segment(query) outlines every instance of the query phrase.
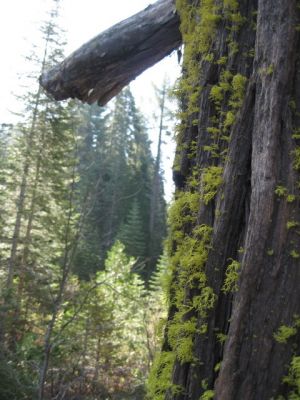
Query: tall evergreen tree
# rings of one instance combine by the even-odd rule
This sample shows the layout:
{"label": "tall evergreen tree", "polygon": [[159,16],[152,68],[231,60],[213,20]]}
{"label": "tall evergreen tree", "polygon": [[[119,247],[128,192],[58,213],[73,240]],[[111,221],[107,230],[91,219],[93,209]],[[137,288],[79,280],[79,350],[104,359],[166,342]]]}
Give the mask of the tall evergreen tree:
{"label": "tall evergreen tree", "polygon": [[79,124],[78,133],[80,138],[79,157],[79,167],[78,171],[80,178],[78,185],[79,195],[78,205],[82,210],[84,217],[82,222],[82,226],[78,248],[76,254],[74,267],[80,278],[88,279],[103,267],[103,262],[107,248],[103,246],[103,221],[107,216],[106,211],[103,206],[103,200],[106,194],[106,186],[110,178],[107,167],[109,161],[109,157],[107,153],[108,139],[106,122],[107,120],[107,110],[100,108],[97,106],[79,108]]}
{"label": "tall evergreen tree", "polygon": [[[137,109],[132,95],[128,87],[117,98],[111,110],[94,107],[86,110],[79,132],[83,140],[80,165],[81,182],[79,184],[82,200],[86,202],[88,212],[84,223],[76,259],[76,269],[79,275],[86,279],[98,270],[103,268],[103,262],[107,251],[122,231],[122,240],[125,244],[133,240],[124,236],[124,228],[132,218],[131,211],[135,208],[134,213],[139,214],[138,231],[138,253],[129,251],[130,255],[138,256],[144,267],[143,273],[145,278],[149,276],[154,267],[156,258],[159,254],[160,244],[155,250],[155,258],[151,254],[149,225],[151,194],[151,188],[155,168],[144,120]],[[164,204],[163,191],[158,192],[158,204]],[[156,235],[160,240],[163,235],[164,227]],[[160,216],[163,224],[164,218],[162,211]]]}
{"label": "tall evergreen tree", "polygon": [[[24,103],[24,114],[15,131],[15,138],[10,148],[10,164],[5,173],[7,183],[11,174],[16,177],[14,186],[6,186],[10,189],[5,194],[12,217],[7,222],[2,241],[6,248],[2,247],[2,269],[6,277],[6,284],[1,286],[2,308],[1,346],[8,361],[17,363],[17,351],[20,342],[26,342],[33,334],[45,332],[43,355],[43,365],[40,370],[40,388],[42,388],[49,355],[51,332],[63,300],[63,295],[70,269],[70,262],[75,239],[76,212],[74,204],[74,195],[76,175],[75,168],[76,134],[74,136],[72,106],[55,104],[47,97],[38,86],[35,92],[28,92],[22,99]],[[55,0],[49,18],[42,29],[45,42],[43,55],[39,62],[41,72],[49,65],[49,61],[56,62],[63,56],[59,46],[58,27],[54,24],[58,14],[59,2]],[[51,320],[47,327],[43,320],[46,315]],[[38,397],[44,398],[41,389]],[[39,371],[35,370],[35,380]]]}
{"label": "tall evergreen tree", "polygon": [[126,253],[130,256],[136,258],[145,256],[145,251],[146,245],[142,222],[141,213],[137,199],[135,198],[133,201],[132,206],[128,214],[126,221],[121,226],[117,237],[125,246]]}

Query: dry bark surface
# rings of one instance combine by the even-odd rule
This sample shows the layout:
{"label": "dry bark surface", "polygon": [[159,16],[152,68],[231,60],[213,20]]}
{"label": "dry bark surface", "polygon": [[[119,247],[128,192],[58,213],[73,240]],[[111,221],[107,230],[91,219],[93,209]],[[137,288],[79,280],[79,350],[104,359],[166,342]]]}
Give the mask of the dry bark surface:
{"label": "dry bark surface", "polygon": [[99,105],[104,105],[127,85],[145,70],[153,65],[168,55],[180,45],[182,40],[179,28],[179,19],[175,9],[174,0],[160,0],[137,14],[115,25],[97,36],[85,44],[69,56],[60,64],[43,74],[40,79],[40,83],[55,100],[61,100],[69,98],[76,98],[84,102],[91,104],[97,101]]}

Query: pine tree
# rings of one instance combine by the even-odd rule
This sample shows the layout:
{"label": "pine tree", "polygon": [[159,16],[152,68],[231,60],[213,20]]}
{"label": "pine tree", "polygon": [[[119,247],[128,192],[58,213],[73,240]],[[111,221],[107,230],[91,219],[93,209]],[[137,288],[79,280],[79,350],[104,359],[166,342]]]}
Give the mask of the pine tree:
{"label": "pine tree", "polygon": [[[151,188],[154,170],[154,162],[151,154],[149,141],[144,121],[136,107],[134,99],[128,87],[117,98],[111,111],[94,107],[85,112],[90,116],[86,117],[79,130],[84,145],[80,151],[81,155],[80,169],[81,181],[79,185],[82,199],[87,205],[88,215],[85,220],[76,260],[76,269],[79,275],[87,279],[102,267],[107,251],[114,242],[118,234],[128,222],[128,217],[133,205],[133,201],[137,203],[139,210],[139,243],[140,251],[133,254],[138,256],[140,261],[147,262],[147,266],[144,270],[144,277],[149,277],[151,271],[154,267],[149,245],[149,227]],[[162,189],[158,195],[160,199],[159,204],[164,204]],[[132,240],[123,236],[121,241]],[[162,222],[165,217],[160,214]],[[164,234],[160,231],[159,238]]]}
{"label": "pine tree", "polygon": [[[8,272],[6,276],[6,285],[2,287],[3,308],[2,349],[9,351],[5,357],[19,367],[18,357],[22,358],[22,351],[18,351],[19,343],[33,343],[33,336],[41,338],[42,332],[45,333],[44,349],[40,349],[37,364],[43,359],[43,365],[40,371],[40,392],[39,397],[43,398],[43,382],[45,378],[49,356],[51,334],[60,308],[62,304],[64,291],[69,274],[73,250],[76,240],[75,228],[78,223],[77,213],[75,209],[76,157],[76,137],[72,126],[75,121],[72,114],[72,105],[61,105],[51,102],[38,86],[36,93],[28,92],[23,98],[25,111],[22,120],[17,125],[15,138],[10,149],[9,159],[16,161],[16,166],[10,161],[12,169],[5,172],[7,177],[13,173],[16,177],[15,183],[6,194],[8,201],[6,205],[13,217],[6,228],[4,240],[10,243],[9,254],[4,250],[2,267],[5,267],[5,258],[7,253]],[[40,67],[43,72],[51,58],[54,63],[63,55],[57,48],[58,43],[57,28],[54,22],[57,16],[59,2],[54,0],[54,7],[43,29],[45,44],[43,57],[40,61]],[[50,324],[45,328],[44,317],[50,318]],[[30,372],[34,380],[38,379],[36,370]],[[27,370],[27,364],[24,363],[22,369]],[[10,206],[15,199],[16,206]],[[19,170],[20,174],[15,173]]]}
{"label": "pine tree", "polygon": [[120,228],[119,232],[117,236],[118,240],[124,244],[125,246],[126,253],[134,258],[145,257],[145,250],[146,246],[140,209],[136,197],[133,201],[132,206],[129,212],[126,220]]}
{"label": "pine tree", "polygon": [[79,243],[74,263],[75,270],[81,278],[88,279],[96,273],[101,268],[105,254],[106,248],[103,249],[103,219],[107,218],[103,203],[107,190],[106,186],[110,178],[107,168],[109,161],[107,151],[109,137],[108,137],[106,124],[107,118],[107,110],[97,106],[83,107],[79,108],[80,118],[78,133],[81,139],[81,144],[79,150],[79,169],[78,171],[80,178],[78,185],[79,195],[79,206],[82,210],[84,217]]}
{"label": "pine tree", "polygon": [[166,77],[161,89],[155,88],[159,107],[159,116],[157,119],[159,120],[158,133],[157,149],[152,181],[150,208],[149,229],[150,240],[149,245],[149,253],[151,256],[152,265],[155,265],[162,252],[162,243],[166,234],[166,205],[164,199],[164,192],[161,167],[162,157],[162,148],[164,141],[163,135],[167,133],[167,124],[170,112],[167,107],[167,103],[169,86]]}

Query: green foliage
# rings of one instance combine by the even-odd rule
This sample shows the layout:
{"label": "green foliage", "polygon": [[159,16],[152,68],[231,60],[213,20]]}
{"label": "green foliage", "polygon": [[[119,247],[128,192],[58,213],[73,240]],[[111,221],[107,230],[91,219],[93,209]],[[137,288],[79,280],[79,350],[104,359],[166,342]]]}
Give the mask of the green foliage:
{"label": "green foliage", "polygon": [[29,373],[25,374],[24,372],[20,371],[20,368],[12,362],[9,363],[2,359],[0,361],[0,382],[1,400],[30,400],[34,398],[34,388],[32,378]]}
{"label": "green foliage", "polygon": [[166,232],[165,207],[162,178],[159,170],[156,179],[156,207],[155,230],[150,231],[151,195],[155,170],[155,164],[152,157],[145,123],[136,106],[131,90],[127,87],[117,97],[110,113],[106,109],[102,110],[95,106],[83,110],[82,120],[79,130],[82,141],[80,149],[80,178],[79,186],[81,201],[89,211],[83,225],[84,234],[81,238],[75,260],[76,271],[81,278],[88,279],[99,270],[103,269],[106,252],[118,237],[125,244],[129,255],[139,258],[138,263],[145,266],[140,269],[144,279],[148,279],[162,250],[161,244]]}
{"label": "green foliage", "polygon": [[[219,8],[213,0],[203,0],[198,7],[186,3],[184,0],[176,0],[176,6],[181,18],[181,30],[185,44],[184,67],[188,73],[185,76],[180,82],[177,92],[181,93],[186,99],[188,104],[186,117],[197,111],[197,104],[201,90],[199,83],[199,77],[200,67],[197,59],[199,55],[207,62],[211,62],[213,59],[210,53],[210,49],[216,30],[218,23],[221,19],[219,12]],[[184,117],[182,128],[186,122]]]}
{"label": "green foliage", "polygon": [[300,128],[295,128],[293,132],[292,138],[298,140],[296,139],[300,139]]}
{"label": "green foliage", "polygon": [[275,190],[275,194],[279,197],[285,197],[287,194],[287,188],[286,188],[283,186],[277,186]]}
{"label": "green foliage", "polygon": [[295,326],[291,326],[283,325],[279,327],[278,331],[274,335],[275,340],[279,343],[281,343],[286,344],[289,339],[297,334],[297,329]]}
{"label": "green foliage", "polygon": [[217,62],[218,65],[225,65],[227,63],[228,57],[224,56],[222,58],[221,56]]}
{"label": "green foliage", "polygon": [[[178,311],[171,320],[167,323],[168,341],[172,349],[178,360],[182,362],[189,362],[193,361],[193,343],[196,332],[204,333],[206,328],[205,321],[199,329],[196,324],[196,320],[192,317],[188,317],[188,313],[192,310],[197,311],[204,319],[209,309],[213,308],[215,303],[216,297],[211,288],[206,286],[206,279],[204,268],[210,246],[211,234],[212,228],[205,225],[196,226],[192,231],[192,235],[184,235],[184,228],[185,224],[195,224],[200,198],[199,194],[188,192],[182,192],[177,194],[177,200],[173,203],[169,214],[172,237],[177,243],[176,250],[170,259],[171,267],[172,271],[179,271],[176,280],[171,282],[170,291],[173,292],[173,301]],[[186,303],[185,298],[185,290],[188,288],[198,288],[200,292],[199,296],[194,297],[193,301]]]}
{"label": "green foliage", "polygon": [[184,321],[180,313],[177,313],[173,320],[168,326],[168,340],[178,360],[184,363],[187,362],[191,362],[193,359],[193,339],[195,334],[197,330],[196,325],[196,321],[194,318]]}
{"label": "green foliage", "polygon": [[222,175],[223,173],[223,168],[219,166],[210,166],[204,169],[203,168],[202,177],[202,198],[204,203],[207,204],[216,196],[217,192],[223,181]]}
{"label": "green foliage", "polygon": [[186,192],[181,191],[176,194],[176,199],[170,208],[169,213],[169,224],[172,230],[175,235],[174,239],[180,239],[184,233],[180,229],[186,224],[194,222],[196,218],[200,201],[200,197],[198,193]]}
{"label": "green foliage", "polygon": [[290,203],[294,202],[296,200],[296,196],[292,194],[288,194],[286,200],[287,198],[287,202]]}
{"label": "green foliage", "polygon": [[268,75],[272,75],[274,72],[274,65],[273,64],[269,66],[268,67],[266,70],[266,74]]}
{"label": "green foliage", "polygon": [[213,291],[212,287],[206,286],[202,289],[200,296],[194,296],[192,302],[194,309],[198,311],[200,316],[204,319],[205,319],[207,315],[207,311],[213,308],[217,299],[217,297]]}
{"label": "green foliage", "polygon": [[235,118],[236,110],[241,107],[244,96],[247,78],[240,74],[232,75],[230,71],[224,70],[221,74],[219,84],[212,87],[210,97],[214,102],[218,111],[220,111],[221,106],[222,102],[226,99],[226,94],[229,94],[228,105],[230,108],[225,114],[225,119],[223,123],[225,130],[231,127],[235,123]]}
{"label": "green foliage", "polygon": [[[194,362],[193,347],[195,334],[205,334],[207,328],[206,319],[210,310],[214,308],[217,298],[212,288],[207,285],[207,278],[205,272],[205,266],[211,246],[211,236],[212,228],[207,225],[197,225],[198,211],[201,204],[205,206],[215,197],[222,183],[223,165],[209,165],[200,171],[194,168],[184,191],[178,191],[169,212],[170,238],[169,242],[170,262],[170,269],[173,275],[169,283],[169,293],[171,293],[171,305],[176,311],[166,326],[167,341],[171,349],[171,353],[180,363],[187,363]],[[231,0],[218,4],[212,0],[201,1],[198,6],[179,0],[175,3],[181,18],[181,30],[185,46],[184,65],[185,74],[175,91],[185,108],[180,115],[182,122],[179,128],[177,140],[179,150],[175,162],[175,170],[180,170],[180,151],[185,148],[181,143],[185,127],[198,123],[193,114],[198,112],[198,104],[202,89],[199,83],[201,75],[201,69],[204,64],[214,62],[215,58],[212,44],[224,9],[226,18],[231,26],[231,32],[237,31],[244,21],[238,11],[238,2]],[[202,148],[208,152],[211,159],[226,158],[226,148],[221,154],[220,147],[220,140],[227,143],[230,139],[227,131],[235,121],[237,109],[242,105],[247,79],[240,74],[233,75],[231,71],[224,69],[221,73],[220,82],[211,88],[210,98],[214,103],[218,114],[207,131],[211,137],[211,141]],[[197,144],[192,141],[188,149],[188,157],[194,158],[198,150]],[[230,56],[239,50],[233,39],[228,44]],[[162,397],[172,386],[169,374],[167,385],[160,393]],[[221,66],[227,63],[228,55],[223,55],[216,63]],[[192,289],[196,293],[191,300],[188,294]],[[153,382],[159,386],[159,378],[156,374]],[[212,391],[207,391],[207,398],[212,398]],[[155,394],[152,390],[151,398],[156,399]],[[195,316],[200,316],[200,322],[196,320]]]}
{"label": "green foliage", "polygon": [[240,272],[241,265],[240,262],[236,261],[237,260],[232,260],[232,262],[227,266],[224,283],[222,289],[225,293],[234,292],[238,291],[238,280]]}
{"label": "green foliage", "polygon": [[293,152],[294,160],[293,165],[295,170],[298,171],[300,170],[300,148],[298,145]]}
{"label": "green foliage", "polygon": [[219,372],[221,368],[221,362],[220,362],[215,365],[214,370],[215,372]]}
{"label": "green foliage", "polygon": [[218,342],[222,344],[223,343],[226,341],[227,337],[228,336],[222,333],[219,333],[216,335],[217,337]]}
{"label": "green foliage", "polygon": [[[73,296],[66,302],[56,325],[55,334],[59,339],[51,359],[51,367],[59,372],[62,365],[65,370],[65,382],[59,383],[60,376],[54,374],[54,379],[57,384],[68,384],[73,368],[80,368],[87,371],[82,377],[87,390],[91,385],[95,386],[94,396],[105,392],[115,395],[122,393],[125,398],[135,391],[144,381],[147,375],[149,366],[157,345],[153,336],[156,332],[157,322],[154,318],[153,313],[157,313],[157,318],[162,317],[165,311],[162,307],[158,289],[153,288],[147,292],[141,279],[137,274],[132,273],[132,268],[135,263],[135,259],[127,257],[124,247],[120,242],[116,242],[109,252],[105,261],[105,270],[98,272],[94,278],[88,282],[78,282],[75,278],[72,283]],[[70,387],[76,392],[76,383]],[[71,336],[73,341],[68,340]]]}
{"label": "green foliage", "polygon": [[232,111],[228,111],[226,114],[226,117],[224,123],[224,128],[226,129],[230,127],[234,124],[235,120],[235,116],[233,112]]}
{"label": "green foliage", "polygon": [[287,227],[287,229],[291,229],[296,227],[300,225],[299,224],[297,221],[291,220],[293,221],[288,221],[286,225]]}
{"label": "green foliage", "polygon": [[290,366],[289,370],[289,374],[285,377],[283,378],[283,382],[287,384],[288,386],[292,388],[288,395],[288,400],[299,400],[300,396],[300,356],[293,356]]}
{"label": "green foliage", "polygon": [[233,108],[237,108],[241,107],[245,92],[246,82],[247,84],[247,78],[241,74],[237,74],[233,76],[232,83],[232,95],[229,103]]}
{"label": "green foliage", "polygon": [[212,390],[206,390],[201,396],[199,400],[210,400],[214,398],[214,391]]}
{"label": "green foliage", "polygon": [[174,352],[168,351],[169,352],[163,351],[157,355],[150,373],[147,384],[148,398],[152,400],[161,400],[165,399],[165,393],[170,390],[179,390],[171,382],[172,373],[175,360],[175,356]]}
{"label": "green foliage", "polygon": [[295,259],[296,259],[300,258],[300,253],[296,250],[294,249],[290,251],[290,256]]}
{"label": "green foliage", "polygon": [[136,197],[133,202],[132,207],[129,212],[126,222],[121,226],[118,235],[117,233],[117,238],[125,245],[126,253],[130,256],[137,258],[138,257],[145,257],[145,250],[146,246],[145,239],[145,234],[143,231],[143,227],[140,209]]}
{"label": "green foliage", "polygon": [[210,98],[217,104],[221,103],[224,98],[224,89],[220,86],[216,85],[212,87],[210,94]]}
{"label": "green foliage", "polygon": [[[73,102],[57,103],[51,100],[37,87],[22,98],[25,110],[16,127],[0,127],[0,212],[0,306],[1,325],[0,396],[3,400],[34,399],[42,382],[45,398],[72,398],[80,392],[86,399],[108,397],[115,394],[128,398],[143,385],[159,342],[154,336],[158,330],[162,331],[162,322],[166,312],[159,289],[146,291],[143,280],[131,270],[138,264],[125,253],[124,246],[117,242],[111,249],[122,224],[127,233],[122,234],[128,253],[151,260],[148,267],[153,269],[161,248],[161,241],[165,233],[165,221],[162,179],[159,174],[158,205],[160,209],[154,258],[148,245],[150,241],[149,224],[150,196],[154,167],[144,121],[135,106],[133,97],[128,89],[120,95],[111,111],[77,106]],[[45,34],[45,54],[50,56],[40,62],[38,75],[53,62],[58,62],[62,55],[59,45],[61,39],[56,36],[58,28],[52,20],[43,27]],[[56,7],[60,1],[54,0]]]}
{"label": "green foliage", "polygon": [[219,84],[212,87],[210,94],[210,98],[214,101],[217,106],[220,106],[222,101],[225,99],[225,94],[231,90],[231,85],[232,75],[230,71],[224,70],[221,74]]}

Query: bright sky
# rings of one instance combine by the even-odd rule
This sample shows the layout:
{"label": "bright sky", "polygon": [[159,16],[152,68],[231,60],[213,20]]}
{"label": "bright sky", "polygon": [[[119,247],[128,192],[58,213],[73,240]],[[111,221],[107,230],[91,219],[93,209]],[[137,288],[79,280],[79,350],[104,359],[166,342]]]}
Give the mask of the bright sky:
{"label": "bright sky", "polygon": [[[13,94],[22,94],[22,82],[18,75],[26,70],[24,58],[30,51],[34,44],[39,45],[39,29],[42,20],[46,19],[46,13],[52,0],[10,0],[3,2],[0,6],[0,52],[2,60],[0,66],[0,85],[1,89],[0,106],[0,123],[13,121],[14,118],[8,110],[14,111],[19,109]],[[143,9],[151,3],[156,2],[153,0],[61,0],[61,27],[66,31],[67,47],[66,51],[67,55],[105,29]],[[159,87],[165,75],[169,76],[170,80],[174,81],[180,72],[176,55],[173,54],[137,78],[131,86],[138,106],[144,114],[152,115],[156,108],[152,87],[153,82]],[[172,143],[167,143],[163,152],[165,154],[164,161],[167,198],[169,199],[172,191],[171,176],[172,159],[167,159],[174,150]],[[154,128],[150,138],[154,144],[157,133]]]}

